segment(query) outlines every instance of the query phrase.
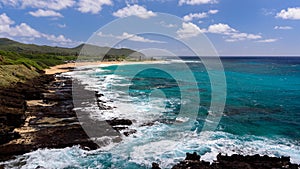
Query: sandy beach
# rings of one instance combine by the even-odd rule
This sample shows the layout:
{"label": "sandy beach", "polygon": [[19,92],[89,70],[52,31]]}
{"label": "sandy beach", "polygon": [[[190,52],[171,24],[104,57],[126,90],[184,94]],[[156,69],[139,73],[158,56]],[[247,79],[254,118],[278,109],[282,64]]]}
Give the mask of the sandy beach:
{"label": "sandy beach", "polygon": [[118,61],[104,62],[98,61],[96,62],[80,62],[68,63],[54,66],[47,69],[45,69],[45,74],[51,74],[62,73],[70,71],[70,69],[74,69],[76,67],[81,66],[85,66],[106,65],[114,64],[129,63],[125,61]]}
{"label": "sandy beach", "polygon": [[80,62],[68,63],[54,66],[44,70],[46,72],[44,73],[50,75],[52,74],[68,72],[76,67],[87,66],[104,66],[113,65],[130,64],[135,64],[140,63],[138,64],[156,63],[162,63],[166,61],[141,61],[137,62],[127,61],[97,61],[95,62]]}

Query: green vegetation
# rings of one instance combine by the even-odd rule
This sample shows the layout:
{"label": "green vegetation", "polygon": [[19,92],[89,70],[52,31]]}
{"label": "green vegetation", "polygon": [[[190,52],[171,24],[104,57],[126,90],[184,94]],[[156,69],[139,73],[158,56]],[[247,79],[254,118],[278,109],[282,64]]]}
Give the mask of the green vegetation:
{"label": "green vegetation", "polygon": [[131,61],[133,57],[140,58],[143,54],[130,49],[123,48],[119,49],[112,48],[106,47],[102,47],[86,44],[82,44],[76,47],[72,48],[55,47],[47,46],[42,46],[31,44],[27,44],[21,43],[5,38],[0,38],[0,86],[6,86],[12,82],[23,81],[30,78],[37,76],[38,72],[46,68],[67,62],[78,60],[81,61],[118,61],[127,60],[128,57],[131,56]]}
{"label": "green vegetation", "polygon": [[76,47],[72,48],[55,47],[47,46],[40,46],[32,44],[25,44],[21,43],[5,38],[0,38],[0,65],[16,65],[20,64],[24,65],[29,68],[33,67],[38,70],[41,70],[48,67],[64,63],[65,62],[77,60],[77,58],[80,54],[79,61],[103,61],[101,60],[109,61],[117,61],[126,60],[127,57],[132,54],[137,58],[144,55],[140,53],[133,50],[124,48],[118,49],[106,47],[102,47],[86,44],[82,44]]}
{"label": "green vegetation", "polygon": [[30,69],[27,67],[23,65],[0,65],[0,87],[5,87],[11,85],[12,83],[19,82],[24,82],[24,81],[35,77],[39,75],[39,73],[34,69]]}
{"label": "green vegetation", "polygon": [[0,65],[23,65],[31,69],[32,67],[38,70],[41,70],[55,65],[64,63],[65,61],[74,60],[76,59],[76,50],[72,49],[55,47],[45,46],[41,46],[30,44],[25,44],[10,40],[5,38],[0,38]]}

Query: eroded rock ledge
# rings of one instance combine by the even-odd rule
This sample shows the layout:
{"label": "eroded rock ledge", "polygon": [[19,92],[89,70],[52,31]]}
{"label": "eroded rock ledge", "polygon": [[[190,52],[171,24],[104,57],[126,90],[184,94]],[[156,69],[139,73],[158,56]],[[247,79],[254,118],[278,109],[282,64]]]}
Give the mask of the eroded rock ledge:
{"label": "eroded rock ledge", "polygon": [[[172,169],[298,169],[300,165],[294,164],[291,163],[289,157],[279,157],[281,158],[274,157],[255,155],[251,156],[247,155],[246,156],[240,155],[235,154],[230,156],[219,154],[217,156],[217,160],[212,163],[201,160],[199,159],[201,158],[198,154],[194,152],[193,154],[187,153],[186,156],[185,160],[184,160],[177,164],[172,167]],[[159,165],[155,163],[152,164],[152,169],[160,169]]]}
{"label": "eroded rock ledge", "polygon": [[42,74],[42,75],[26,82],[27,83],[16,83],[13,87],[0,90],[0,124],[1,128],[0,135],[0,160],[6,160],[15,155],[22,154],[41,148],[63,148],[68,146],[79,145],[84,148],[95,149],[99,146],[92,141],[91,141],[82,128],[78,121],[76,114],[73,109],[72,94],[72,82],[70,78],[60,77],[56,77],[53,75],[46,75]]}

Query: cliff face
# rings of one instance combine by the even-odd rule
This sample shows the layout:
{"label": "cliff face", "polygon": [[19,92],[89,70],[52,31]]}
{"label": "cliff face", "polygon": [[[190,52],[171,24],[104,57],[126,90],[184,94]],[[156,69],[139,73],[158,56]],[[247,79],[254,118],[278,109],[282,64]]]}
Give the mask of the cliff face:
{"label": "cliff face", "polygon": [[19,82],[9,87],[3,88],[0,91],[0,124],[1,128],[0,135],[0,159],[5,160],[11,156],[21,154],[41,148],[59,148],[76,145],[80,145],[85,148],[96,149],[98,146],[90,140],[78,122],[76,114],[73,110],[72,93],[72,79],[64,78],[57,79],[52,75],[46,75],[42,74],[24,83]]}
{"label": "cliff face", "polygon": [[[20,137],[19,133],[14,131],[14,129],[19,127],[24,124],[26,117],[25,113],[28,108],[26,101],[29,100],[37,100],[42,98],[42,94],[45,90],[44,86],[54,78],[50,76],[44,77],[46,76],[38,76],[23,83],[21,79],[13,79],[20,82],[12,83],[10,78],[8,81],[12,84],[8,87],[2,87],[0,90],[0,121],[1,131],[0,144],[7,143],[12,140]],[[31,78],[30,77],[25,78]],[[34,76],[36,75],[31,75]]]}
{"label": "cliff face", "polygon": [[[27,107],[26,104],[26,98],[31,97],[33,98],[38,97],[38,89],[35,89],[34,83],[41,85],[41,84],[36,82],[40,80],[38,77],[39,73],[34,70],[36,69],[30,69],[23,65],[0,65],[0,126],[0,145],[9,142],[9,141],[20,137],[20,135],[16,132],[14,132],[14,129],[20,126],[24,123],[25,117],[25,112]],[[32,82],[25,82],[30,79],[32,79]],[[44,81],[40,82],[43,83]]]}

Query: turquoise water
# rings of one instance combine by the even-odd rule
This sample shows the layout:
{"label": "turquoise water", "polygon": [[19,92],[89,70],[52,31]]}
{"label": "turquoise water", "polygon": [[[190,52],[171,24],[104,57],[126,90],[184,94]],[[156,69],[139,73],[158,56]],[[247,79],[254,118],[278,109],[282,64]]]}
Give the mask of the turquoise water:
{"label": "turquoise water", "polygon": [[225,131],[233,134],[242,135],[246,134],[266,137],[275,139],[278,137],[291,139],[299,143],[300,137],[300,69],[300,60],[293,58],[294,59],[283,58],[279,59],[269,58],[262,59],[239,59],[238,61],[234,62],[228,59],[223,62],[225,68],[228,86],[227,102],[226,107],[226,116],[222,119],[221,124],[225,126]]}
{"label": "turquoise water", "polygon": [[168,168],[184,158],[186,152],[198,152],[204,160],[213,161],[219,152],[230,154],[236,153],[243,154],[266,154],[272,156],[291,156],[291,161],[300,164],[300,58],[223,58],[222,60],[226,77],[227,95],[225,110],[219,123],[214,131],[202,131],[204,123],[211,123],[206,118],[210,113],[211,95],[212,89],[209,76],[202,62],[194,58],[183,58],[185,59],[152,64],[130,64],[91,68],[69,74],[87,84],[87,90],[96,90],[104,93],[106,104],[115,107],[113,110],[99,110],[92,105],[88,110],[94,120],[110,119],[115,117],[133,120],[133,125],[128,128],[138,131],[128,137],[122,136],[122,142],[117,144],[113,143],[96,151],[88,152],[76,147],[61,149],[45,149],[26,154],[8,163],[11,168],[23,161],[28,162],[22,167],[27,168],[34,168],[41,165],[47,168],[150,168],[152,162],[158,162],[162,168]]}
{"label": "turquoise water", "polygon": [[[224,115],[220,124],[219,130],[238,135],[250,135],[263,136],[271,138],[279,137],[292,139],[299,141],[300,135],[300,59],[292,58],[271,58],[257,59],[253,58],[241,59],[236,59],[231,58],[222,60],[224,66],[227,83],[227,97]],[[129,95],[142,97],[149,96],[153,89],[161,88],[167,97],[167,100],[171,98],[176,100],[180,99],[181,94],[178,88],[182,89],[183,94],[188,94],[191,101],[200,89],[201,104],[206,111],[210,104],[210,98],[211,86],[205,67],[200,62],[188,62],[184,64],[187,64],[194,74],[198,85],[188,85],[194,82],[187,81],[177,84],[175,79],[164,71],[166,69],[171,72],[174,71],[178,75],[183,76],[187,73],[191,73],[184,70],[180,70],[181,63],[177,65],[176,63],[171,64],[153,65],[156,69],[147,69],[137,73],[131,80],[132,84],[129,88]],[[144,68],[144,65],[124,65],[122,66],[112,66],[103,69],[112,71],[117,70],[118,75],[126,77],[126,73],[131,75]],[[176,114],[180,105],[179,103],[176,108],[168,112]],[[165,106],[168,108],[173,105],[168,102]],[[199,110],[199,117],[204,113]]]}

